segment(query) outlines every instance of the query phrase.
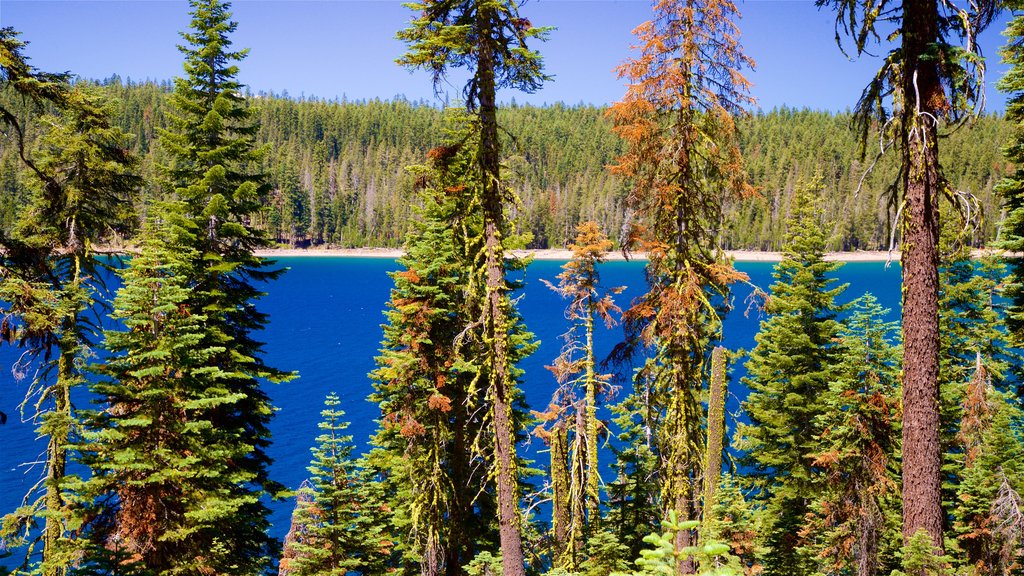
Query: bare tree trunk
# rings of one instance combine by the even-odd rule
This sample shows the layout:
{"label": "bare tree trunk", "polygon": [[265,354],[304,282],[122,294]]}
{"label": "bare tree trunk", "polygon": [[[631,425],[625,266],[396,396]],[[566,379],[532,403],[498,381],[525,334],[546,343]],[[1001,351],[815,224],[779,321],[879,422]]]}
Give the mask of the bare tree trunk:
{"label": "bare tree trunk", "polygon": [[938,159],[936,119],[947,105],[934,60],[921,58],[938,37],[938,9],[936,0],[908,0],[904,3],[903,46],[906,62],[902,80],[902,104],[904,152],[907,156],[905,180],[905,218],[903,226],[903,336],[904,340],[903,385],[903,533],[905,542],[921,529],[928,531],[936,548],[942,550],[943,513],[941,508],[938,385],[939,351],[938,306],[938,248],[939,226],[938,197],[941,190]]}
{"label": "bare tree trunk", "polygon": [[506,285],[502,239],[504,220],[500,171],[500,144],[496,117],[495,48],[491,27],[495,19],[494,8],[483,5],[478,8],[478,90],[480,130],[480,161],[483,190],[483,207],[486,261],[486,289],[487,293],[485,337],[491,349],[490,392],[494,440],[499,532],[504,576],[526,576],[518,504],[519,489],[516,462],[515,432],[512,419],[512,384],[509,373],[508,334],[508,317],[505,300]]}
{"label": "bare tree trunk", "polygon": [[709,522],[712,516],[716,493],[721,476],[722,456],[724,445],[724,416],[726,385],[726,349],[718,345],[712,352],[711,367],[710,392],[708,411],[708,427],[704,473],[703,498],[703,510],[705,526]]}
{"label": "bare tree trunk", "polygon": [[569,496],[569,474],[567,462],[567,444],[566,429],[564,423],[560,423],[552,429],[550,440],[550,471],[552,486],[553,514],[552,521],[553,535],[555,543],[555,567],[564,567],[565,562],[564,558],[569,550],[569,535],[570,513],[568,500]]}

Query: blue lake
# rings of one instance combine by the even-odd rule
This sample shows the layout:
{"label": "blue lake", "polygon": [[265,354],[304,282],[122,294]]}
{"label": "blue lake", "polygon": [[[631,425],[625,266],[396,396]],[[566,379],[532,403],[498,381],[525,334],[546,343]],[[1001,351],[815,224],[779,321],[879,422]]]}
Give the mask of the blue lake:
{"label": "blue lake", "polygon": [[[261,309],[270,314],[271,322],[261,339],[266,342],[266,360],[271,366],[300,372],[300,377],[288,383],[268,387],[278,412],[273,422],[272,477],[294,489],[306,478],[306,472],[324,398],[331,390],[340,394],[356,442],[362,450],[376,427],[377,407],[366,400],[372,389],[367,374],[372,370],[382,335],[383,310],[392,284],[387,272],[398,269],[394,259],[305,257],[278,259],[280,265],[291,269],[281,279],[266,287],[268,294],[261,302]],[[545,367],[558,355],[562,344],[560,337],[568,327],[563,314],[564,302],[539,280],[555,281],[562,262],[536,261],[526,270],[526,288],[518,304],[528,327],[542,343],[538,351],[521,365],[525,370],[523,386],[528,404],[536,409],[547,406],[555,381]],[[32,424],[20,420],[17,407],[24,392],[24,384],[15,381],[9,368],[18,355],[6,345],[0,352],[0,409],[11,417],[0,429],[0,515],[16,509],[26,491],[38,481],[41,470],[24,464],[38,460],[46,444],[37,438]],[[901,276],[898,263],[886,268],[883,263],[847,263],[835,276],[849,287],[840,301],[848,302],[870,290],[897,320]],[[745,314],[752,287],[741,283],[734,288],[734,310],[724,321],[725,346],[751,350],[760,319],[756,308]],[[623,307],[644,290],[643,262],[607,262],[600,269],[605,286],[627,286],[627,290],[616,299]],[[738,268],[749,275],[751,284],[767,290],[771,282],[772,263],[738,263]],[[273,534],[281,538],[288,529],[292,502],[273,503]],[[621,328],[602,329],[595,340],[601,358],[621,339]],[[745,392],[738,383],[743,367],[734,367],[729,410],[735,412]],[[538,441],[524,448],[534,454],[542,448]]]}

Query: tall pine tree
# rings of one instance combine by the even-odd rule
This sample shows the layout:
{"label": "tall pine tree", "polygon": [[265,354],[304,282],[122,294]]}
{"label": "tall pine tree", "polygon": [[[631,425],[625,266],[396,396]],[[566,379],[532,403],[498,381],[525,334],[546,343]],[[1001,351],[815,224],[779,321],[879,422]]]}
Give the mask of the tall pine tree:
{"label": "tall pine tree", "polygon": [[[267,316],[256,309],[255,301],[262,295],[256,284],[271,280],[281,273],[253,253],[256,249],[268,246],[268,239],[251,224],[255,215],[262,210],[268,186],[256,171],[260,157],[254,139],[259,127],[255,109],[249,106],[237,78],[239,62],[247,51],[231,51],[230,34],[236,29],[227,3],[216,0],[192,0],[190,31],[182,33],[185,75],[175,79],[171,102],[170,128],[160,131],[160,144],[170,160],[164,171],[166,190],[183,203],[183,214],[191,223],[189,243],[195,254],[190,272],[190,295],[184,305],[191,313],[207,317],[203,338],[196,346],[218,351],[205,361],[209,369],[221,373],[214,396],[226,395],[209,419],[215,432],[230,435],[240,456],[230,460],[231,472],[214,479],[226,491],[223,507],[217,509],[219,529],[217,544],[236,562],[232,571],[249,572],[269,564],[278,543],[266,534],[268,510],[261,497],[275,494],[283,488],[268,478],[269,421],[273,411],[266,393],[261,388],[261,379],[280,381],[291,376],[266,365],[262,359],[262,345],[253,335],[267,323]],[[205,544],[196,540],[197,549]]]}
{"label": "tall pine tree", "polygon": [[513,344],[508,336],[514,325],[512,305],[508,297],[504,262],[505,248],[504,237],[508,231],[504,206],[510,193],[501,176],[501,154],[496,97],[498,88],[511,88],[531,92],[537,89],[545,79],[539,54],[527,47],[528,41],[542,37],[545,30],[533,26],[529,20],[520,16],[516,0],[425,0],[407,5],[418,14],[409,27],[397,35],[409,45],[409,51],[398,61],[409,68],[422,68],[433,72],[436,87],[451,68],[467,68],[470,74],[463,93],[467,107],[477,117],[479,134],[474,162],[481,186],[480,209],[483,218],[484,242],[477,255],[485,262],[486,278],[485,304],[481,308],[481,321],[485,329],[483,340],[488,349],[486,368],[488,396],[488,418],[491,423],[494,449],[491,465],[496,481],[499,529],[504,576],[521,576],[526,574],[519,506],[520,488],[518,482],[515,426],[512,406],[516,395],[511,362]]}
{"label": "tall pine tree", "polygon": [[[127,223],[133,197],[140,183],[134,172],[137,159],[130,153],[127,134],[112,125],[108,108],[96,94],[83,87],[41,86],[39,77],[20,78],[8,70],[15,90],[20,92],[25,81],[35,90],[60,93],[43,99],[58,105],[54,113],[42,119],[49,128],[35,150],[25,151],[22,129],[15,125],[20,153],[34,175],[30,200],[11,233],[0,239],[3,251],[0,297],[6,304],[0,330],[4,341],[15,342],[27,351],[22,360],[39,360],[24,403],[35,407],[41,434],[48,438],[41,494],[28,494],[25,506],[5,518],[5,534],[29,530],[38,518],[43,518],[41,571],[48,576],[65,574],[72,561],[71,534],[73,496],[67,493],[67,462],[81,426],[72,404],[72,389],[83,383],[81,371],[98,336],[94,312],[104,309],[107,295],[102,264],[96,257],[93,246]],[[28,363],[19,368],[29,373]]]}
{"label": "tall pine tree", "polygon": [[863,93],[854,112],[864,152],[869,130],[876,126],[884,127],[883,139],[896,146],[899,156],[898,180],[892,184],[892,203],[899,207],[902,246],[904,359],[903,366],[903,532],[906,543],[920,530],[926,531],[936,549],[942,549],[944,516],[941,503],[941,458],[938,378],[940,352],[939,311],[939,198],[951,192],[939,165],[940,123],[955,123],[974,112],[976,104],[983,99],[983,61],[974,40],[990,21],[998,3],[994,0],[975,1],[966,6],[934,0],[817,0],[818,6],[832,6],[836,11],[837,42],[841,32],[850,35],[857,56],[871,50],[873,42],[895,30],[888,39],[900,43],[884,58],[884,64]]}
{"label": "tall pine tree", "polygon": [[743,406],[750,422],[740,426],[738,445],[769,517],[761,537],[766,549],[765,566],[766,574],[791,575],[812,574],[813,562],[797,536],[819,484],[819,469],[812,465],[813,456],[818,452],[818,439],[822,431],[823,398],[835,376],[840,355],[835,343],[840,327],[836,317],[840,309],[834,300],[846,289],[828,276],[842,265],[824,260],[826,236],[820,208],[816,200],[820,186],[803,184],[798,190],[787,227],[787,237],[782,260],[776,267],[770,296],[765,307],[768,314],[755,338],[757,342],[746,365],[748,374],[743,381],[751,391]]}
{"label": "tall pine tree", "polygon": [[[742,71],[753,63],[742,51],[735,21],[739,13],[731,0],[659,0],[653,5],[654,18],[635,29],[640,53],[617,70],[629,83],[625,96],[608,111],[617,133],[625,140],[626,150],[611,170],[632,182],[628,202],[637,217],[626,241],[626,248],[646,250],[648,290],[623,316],[629,342],[618,349],[622,354],[649,348],[652,356],[636,376],[635,393],[651,401],[646,403],[665,417],[657,428],[649,418],[644,424],[656,430],[661,507],[684,521],[695,517],[701,446],[700,397],[707,371],[708,342],[720,335],[720,323],[714,300],[724,295],[730,283],[742,278],[719,249],[723,200],[747,190],[739,149],[735,119],[751,101]],[[691,531],[677,531],[677,552],[690,544]],[[688,570],[683,562],[677,570]]]}

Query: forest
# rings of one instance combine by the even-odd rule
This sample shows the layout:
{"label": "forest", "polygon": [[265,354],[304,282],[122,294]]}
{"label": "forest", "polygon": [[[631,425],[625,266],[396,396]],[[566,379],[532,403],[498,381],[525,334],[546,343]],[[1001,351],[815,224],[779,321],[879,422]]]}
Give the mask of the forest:
{"label": "forest", "polygon": [[[443,141],[444,111],[425,102],[391,101],[350,102],[301,101],[264,94],[249,97],[258,104],[258,145],[268,147],[258,167],[271,186],[267,208],[255,222],[276,244],[287,247],[400,247],[417,205],[413,174],[406,169]],[[720,240],[726,249],[780,250],[796,182],[820,176],[824,211],[838,216],[830,221],[829,251],[888,249],[894,212],[886,199],[897,170],[893,155],[884,155],[868,173],[873,156],[861,159],[851,114],[781,109],[754,113],[740,119],[740,142],[748,177],[758,194],[725,202],[723,216],[727,225]],[[508,183],[519,200],[508,212],[515,229],[529,234],[526,245],[531,248],[563,248],[573,240],[577,224],[594,220],[619,245],[627,213],[625,180],[605,169],[624,149],[604,108],[556,105],[544,107],[513,106],[498,110]],[[983,214],[971,243],[982,247],[997,237],[1001,203],[992,188],[1013,168],[1000,152],[1012,133],[1012,125],[999,115],[986,115],[950,134],[940,151],[951,185],[974,195]],[[131,84],[112,77],[99,84],[99,91],[110,104],[112,124],[131,135],[132,152],[140,159],[140,175],[152,182],[167,154],[156,143],[160,129],[166,129],[171,84]],[[19,161],[16,147],[0,141],[0,166],[4,166],[4,204],[0,205],[0,224],[10,229],[28,194],[32,175]],[[145,189],[136,200],[135,212],[142,214],[155,199]],[[26,103],[14,100],[10,111],[22,118],[31,111]],[[30,144],[40,135],[30,123],[26,137]],[[120,231],[130,238],[134,227]]]}
{"label": "forest", "polygon": [[[183,73],[169,84],[93,83],[33,68],[25,37],[0,27],[0,313],[0,343],[18,352],[15,385],[45,447],[37,485],[0,522],[0,573],[44,575],[277,575],[567,576],[742,575],[971,576],[1024,574],[1024,121],[1024,3],[981,0],[964,7],[921,0],[817,0],[835,16],[837,40],[850,53],[892,48],[847,115],[790,110],[755,113],[733,0],[656,0],[618,74],[629,84],[621,100],[606,108],[502,106],[497,90],[535,91],[548,80],[540,48],[551,30],[533,25],[514,0],[423,0],[413,3],[398,65],[431,71],[438,82],[459,68],[467,74],[463,105],[441,110],[424,103],[299,101],[247,92],[237,78],[247,52],[231,45],[238,24],[224,0],[190,0],[191,27],[182,33]],[[269,474],[273,406],[265,385],[293,380],[303,366],[270,366],[260,336],[269,321],[258,300],[285,271],[256,252],[279,245],[402,246],[371,381],[378,416],[370,450],[357,452],[339,395],[326,397],[305,483],[292,493]],[[521,363],[538,345],[518,309],[520,247],[566,246],[572,255],[550,286],[565,302],[565,346],[548,368],[557,382],[547,406],[525,406]],[[901,248],[902,319],[892,323],[871,293],[845,304],[828,251],[882,248]],[[753,350],[728,350],[721,343],[733,288],[750,281],[725,252],[734,247],[781,250],[772,283],[751,302],[762,314]],[[1013,11],[1002,56],[1012,67],[999,86],[1011,96],[1005,115],[976,116],[985,66],[972,41],[1000,10]],[[615,250],[644,255],[644,293],[628,302],[601,280],[601,264]],[[294,498],[291,526],[283,542],[270,535],[268,501]],[[621,326],[623,337],[607,359],[595,354],[594,333],[600,324]],[[726,426],[725,399],[737,389],[729,371],[743,364],[740,426]],[[526,439],[544,444],[547,463],[523,458]],[[526,502],[527,488],[542,492],[544,506]]]}

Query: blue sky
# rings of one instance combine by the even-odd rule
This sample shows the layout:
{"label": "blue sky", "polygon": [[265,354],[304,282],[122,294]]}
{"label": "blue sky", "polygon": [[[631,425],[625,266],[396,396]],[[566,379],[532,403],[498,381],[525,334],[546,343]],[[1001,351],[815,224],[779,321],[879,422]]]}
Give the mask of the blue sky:
{"label": "blue sky", "polygon": [[[234,37],[235,47],[250,47],[250,56],[241,65],[240,79],[255,91],[287,92],[292,96],[359,99],[405,97],[412,100],[435,100],[430,78],[423,73],[411,73],[393,64],[404,48],[393,34],[408,23],[412,12],[393,0],[237,0],[233,3],[234,19],[240,24]],[[0,25],[15,27],[30,44],[27,51],[33,65],[47,71],[68,70],[85,78],[103,79],[115,73],[125,78],[165,80],[181,73],[178,32],[188,26],[187,2],[180,0],[87,1],[77,0],[1,0]],[[812,0],[748,0],[739,4],[743,17],[739,23],[746,52],[757,61],[757,70],[749,73],[759,105],[766,110],[783,105],[840,111],[851,107],[878,65],[878,58],[846,59],[835,45],[832,13],[815,8]],[[502,98],[539,104],[552,102],[606,104],[620,98],[624,87],[611,70],[629,55],[633,27],[649,18],[650,3],[639,0],[529,0],[520,11],[536,25],[555,26],[548,42],[537,45],[554,80],[534,95],[507,92]],[[989,110],[1002,110],[1005,99],[993,86],[1005,69],[997,54],[1007,18],[1003,15],[978,41],[989,61],[987,88]],[[458,87],[451,87],[452,98],[457,97]]]}

